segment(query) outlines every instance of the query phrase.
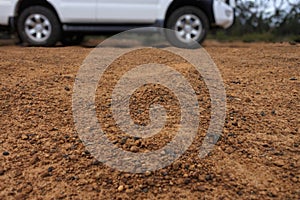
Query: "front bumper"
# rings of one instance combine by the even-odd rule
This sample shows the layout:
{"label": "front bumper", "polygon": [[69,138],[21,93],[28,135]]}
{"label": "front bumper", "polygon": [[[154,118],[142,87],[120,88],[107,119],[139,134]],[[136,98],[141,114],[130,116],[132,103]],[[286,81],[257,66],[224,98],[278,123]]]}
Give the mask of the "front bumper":
{"label": "front bumper", "polygon": [[226,4],[224,1],[219,0],[215,0],[213,4],[213,10],[215,18],[215,25],[216,25],[225,29],[226,29],[233,25],[233,24],[235,20],[235,4],[233,3]]}

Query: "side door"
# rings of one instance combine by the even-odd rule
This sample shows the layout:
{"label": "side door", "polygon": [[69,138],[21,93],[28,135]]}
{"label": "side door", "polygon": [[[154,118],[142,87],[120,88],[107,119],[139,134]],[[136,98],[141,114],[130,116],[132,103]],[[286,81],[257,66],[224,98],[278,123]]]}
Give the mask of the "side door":
{"label": "side door", "polygon": [[63,23],[91,23],[96,22],[96,20],[97,0],[48,0],[55,8],[60,18]]}
{"label": "side door", "polygon": [[161,0],[98,0],[97,11],[97,22],[100,23],[154,23],[157,19],[159,14],[160,4]]}

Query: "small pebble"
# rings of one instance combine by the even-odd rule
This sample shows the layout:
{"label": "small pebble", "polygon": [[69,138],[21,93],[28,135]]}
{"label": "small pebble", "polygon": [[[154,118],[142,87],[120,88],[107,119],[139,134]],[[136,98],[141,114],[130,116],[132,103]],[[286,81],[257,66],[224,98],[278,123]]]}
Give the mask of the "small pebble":
{"label": "small pebble", "polygon": [[124,190],[124,186],[122,185],[121,184],[118,188],[119,193],[120,192]]}
{"label": "small pebble", "polygon": [[295,177],[292,177],[291,180],[292,182],[297,183],[298,181],[299,180]]}
{"label": "small pebble", "polygon": [[139,148],[135,146],[132,146],[130,149],[131,152],[138,152]]}
{"label": "small pebble", "polygon": [[74,176],[70,177],[70,180],[75,181],[73,180],[78,180],[79,178],[77,176]]}
{"label": "small pebble", "polygon": [[209,181],[213,180],[213,178],[211,174],[207,174],[205,177],[206,182],[207,181]]}
{"label": "small pebble", "polygon": [[23,134],[21,137],[22,140],[28,140],[29,139],[28,135]]}
{"label": "small pebble", "polygon": [[133,193],[135,191],[132,189],[126,189],[126,191],[124,192],[129,193]]}
{"label": "small pebble", "polygon": [[90,163],[93,165],[100,165],[102,163],[100,161],[96,160],[95,160]]}
{"label": "small pebble", "polygon": [[298,79],[295,77],[290,78],[291,81],[296,81]]}
{"label": "small pebble", "polygon": [[141,147],[141,141],[140,140],[136,140],[134,144],[139,147],[140,145]]}
{"label": "small pebble", "polygon": [[49,167],[48,170],[48,172],[51,172],[55,169],[53,167]]}
{"label": "small pebble", "polygon": [[186,184],[186,185],[190,183],[191,181],[191,179],[187,178],[184,180],[184,184]]}
{"label": "small pebble", "polygon": [[151,171],[146,171],[145,174],[146,176],[150,176],[152,174]]}
{"label": "small pebble", "polygon": [[277,197],[277,194],[273,192],[269,192],[268,195],[268,196],[273,198]]}
{"label": "small pebble", "polygon": [[250,103],[251,101],[251,99],[249,97],[245,99],[245,102]]}
{"label": "small pebble", "polygon": [[3,153],[4,156],[8,156],[10,153],[6,151],[4,152]]}
{"label": "small pebble", "polygon": [[278,167],[283,167],[285,164],[283,160],[277,160],[273,162],[274,165]]}
{"label": "small pebble", "polygon": [[163,176],[167,176],[168,174],[168,172],[167,171],[163,171],[162,174]]}
{"label": "small pebble", "polygon": [[233,122],[232,125],[234,126],[238,126],[238,122]]}
{"label": "small pebble", "polygon": [[205,192],[206,188],[203,186],[199,186],[198,185],[197,190],[201,192]]}
{"label": "small pebble", "polygon": [[120,144],[122,145],[126,144],[128,138],[126,137],[122,137]]}
{"label": "small pebble", "polygon": [[228,134],[228,137],[232,137],[236,138],[236,134],[231,132]]}
{"label": "small pebble", "polygon": [[66,91],[70,91],[70,88],[66,86],[65,89]]}

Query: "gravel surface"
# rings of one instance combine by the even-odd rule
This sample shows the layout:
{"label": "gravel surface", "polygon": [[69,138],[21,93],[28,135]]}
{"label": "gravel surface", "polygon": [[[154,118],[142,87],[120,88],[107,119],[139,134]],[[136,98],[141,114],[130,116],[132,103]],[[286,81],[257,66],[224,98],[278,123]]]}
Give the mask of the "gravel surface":
{"label": "gravel surface", "polygon": [[[227,107],[226,120],[222,136],[211,153],[203,159],[198,158],[198,149],[205,134],[210,118],[210,100],[203,82],[185,61],[163,52],[159,55],[143,50],[135,52],[117,60],[112,66],[124,69],[141,60],[162,62],[175,68],[193,81],[193,86],[198,96],[201,116],[200,125],[196,139],[186,153],[171,165],[163,169],[142,174],[134,174],[117,171],[99,162],[86,150],[75,129],[72,113],[72,92],[76,74],[86,56],[91,52],[94,40],[83,46],[49,48],[19,47],[5,41],[0,41],[0,125],[1,129],[0,140],[0,199],[259,199],[300,199],[300,46],[287,43],[255,43],[251,44],[239,43],[219,43],[212,41],[207,41],[204,46],[219,68],[225,83],[227,95]],[[137,90],[132,98],[132,117],[137,124],[149,123],[149,105],[159,102],[166,107],[169,117],[166,127],[155,137],[144,139],[130,137],[118,130],[115,126],[109,110],[109,94],[112,86],[123,71],[112,70],[98,86],[96,102],[98,119],[105,129],[110,140],[118,147],[130,152],[145,152],[159,149],[172,139],[178,123],[178,103],[167,89],[156,85],[141,88]]]}

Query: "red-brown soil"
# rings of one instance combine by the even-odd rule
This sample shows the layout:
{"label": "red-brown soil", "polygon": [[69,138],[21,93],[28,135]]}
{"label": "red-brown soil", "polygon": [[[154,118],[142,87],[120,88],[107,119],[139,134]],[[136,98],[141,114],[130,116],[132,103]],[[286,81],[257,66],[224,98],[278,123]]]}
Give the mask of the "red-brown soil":
{"label": "red-brown soil", "polygon": [[[239,43],[219,43],[209,40],[203,45],[217,65],[223,77],[227,94],[227,114],[222,136],[209,156],[203,159],[197,157],[197,148],[200,143],[193,143],[192,147],[178,160],[168,167],[147,174],[134,174],[122,172],[112,169],[99,162],[86,151],[75,129],[72,113],[72,90],[76,74],[83,61],[93,48],[83,47],[59,47],[53,48],[19,47],[0,40],[0,184],[0,199],[259,199],[300,199],[300,51],[300,46],[286,43],[255,43],[251,44]],[[171,139],[161,134],[159,140],[136,141],[130,138],[123,142],[111,136],[112,140],[116,139],[116,145],[129,151],[145,151],[162,147],[160,141]],[[199,132],[199,138],[203,137],[209,116],[209,112],[203,117],[204,125]],[[166,65],[175,61],[170,58],[165,60]],[[146,102],[138,96],[139,90],[136,95],[136,100]],[[150,88],[142,88],[140,93],[144,93]],[[162,89],[157,95],[166,95]],[[207,101],[207,97],[199,97],[200,100]],[[106,87],[101,85],[98,92]],[[129,59],[139,59],[138,55]],[[115,131],[111,128],[110,133]]]}

